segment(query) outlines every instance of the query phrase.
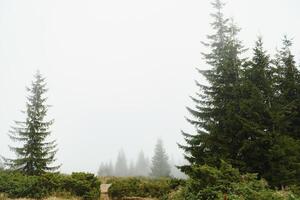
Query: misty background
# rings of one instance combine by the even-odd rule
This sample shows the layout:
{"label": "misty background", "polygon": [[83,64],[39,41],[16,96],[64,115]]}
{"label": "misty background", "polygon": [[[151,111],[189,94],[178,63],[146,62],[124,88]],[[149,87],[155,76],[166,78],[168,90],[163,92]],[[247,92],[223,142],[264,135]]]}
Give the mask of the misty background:
{"label": "misty background", "polygon": [[[0,0],[0,154],[9,157],[15,156],[7,147],[14,144],[7,135],[8,131],[14,120],[21,120],[25,117],[20,111],[25,108],[26,94],[25,86],[29,86],[37,69],[47,78],[49,103],[54,106],[49,110],[49,117],[56,119],[52,129],[52,137],[57,139],[59,150],[57,154],[58,162],[62,164],[61,172],[83,171],[96,172],[101,162],[114,161],[120,149],[124,150],[129,161],[136,158],[142,149],[148,158],[152,157],[155,144],[158,138],[162,139],[169,157],[179,163],[183,161],[182,154],[176,143],[183,143],[181,129],[192,133],[193,129],[183,118],[188,115],[185,106],[194,106],[189,97],[197,91],[194,80],[203,81],[194,68],[205,68],[200,52],[205,48],[199,43],[205,39],[205,35],[210,32],[210,17],[211,7],[209,1],[189,0],[154,0],[150,1],[132,0],[80,0]],[[294,38],[294,47],[300,47],[300,15],[299,10],[300,4],[299,0],[227,0],[226,14],[233,17],[238,25],[242,28],[240,38],[246,46],[253,46],[257,35],[263,33],[265,46],[270,52],[274,52],[276,43],[280,46],[282,35],[289,33],[295,34],[287,36]],[[293,49],[298,62],[300,56],[300,49]]]}

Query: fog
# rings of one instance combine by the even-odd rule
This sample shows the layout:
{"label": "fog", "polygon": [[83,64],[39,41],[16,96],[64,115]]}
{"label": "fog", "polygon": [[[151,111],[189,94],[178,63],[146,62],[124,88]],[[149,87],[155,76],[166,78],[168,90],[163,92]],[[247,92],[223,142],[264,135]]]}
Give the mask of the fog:
{"label": "fog", "polygon": [[[176,144],[184,142],[180,130],[184,130],[192,133],[193,129],[184,118],[187,114],[185,107],[194,105],[188,97],[197,91],[194,80],[204,81],[197,73],[195,68],[205,68],[200,52],[205,48],[200,43],[210,31],[210,13],[212,9],[208,1],[190,0],[154,0],[150,1],[136,0],[28,0],[0,0],[0,155],[11,157],[15,156],[9,149],[8,145],[14,145],[7,134],[14,120],[21,120],[25,117],[20,111],[25,108],[26,96],[25,86],[29,86],[37,69],[47,78],[48,88],[48,103],[54,106],[49,110],[49,118],[55,118],[55,123],[52,128],[52,137],[56,139],[58,144],[57,162],[62,164],[61,172],[83,171],[96,172],[101,162],[114,161],[120,149],[124,150],[129,161],[136,158],[142,149],[146,156],[151,158],[155,144],[158,138],[162,139],[169,157],[179,163],[183,161],[182,152]],[[295,46],[300,47],[300,2],[296,0],[227,0],[226,14],[233,17],[241,29],[240,38],[246,46],[253,46],[257,36],[262,34],[267,49],[273,54],[277,43],[280,47],[281,37],[286,34],[293,39]],[[294,53],[299,61],[300,49],[294,49]]]}

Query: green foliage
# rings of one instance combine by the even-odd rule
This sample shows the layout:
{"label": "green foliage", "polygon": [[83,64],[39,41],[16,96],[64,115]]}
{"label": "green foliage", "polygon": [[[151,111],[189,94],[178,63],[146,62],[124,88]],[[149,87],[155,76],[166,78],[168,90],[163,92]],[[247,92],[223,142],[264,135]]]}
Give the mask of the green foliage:
{"label": "green foliage", "polygon": [[238,170],[234,168],[230,165],[222,161],[220,168],[211,167],[207,165],[196,165],[192,166],[191,178],[188,181],[186,187],[179,190],[172,196],[169,197],[170,200],[182,199],[191,200],[223,200],[226,195],[229,200],[267,200],[271,199],[278,200],[286,200],[299,199],[300,197],[288,191],[282,191],[280,192],[269,189],[267,182],[263,180],[259,180],[255,174],[241,174]]}
{"label": "green foliage", "polygon": [[0,193],[5,193],[11,198],[30,198],[39,199],[55,194],[69,194],[80,197],[86,200],[94,200],[99,198],[100,194],[99,187],[100,189],[100,183],[98,179],[92,174],[80,173],[74,173],[71,175],[64,175],[57,173],[46,173],[40,176],[28,176],[18,172],[6,171],[0,171]]}
{"label": "green foliage", "polygon": [[98,179],[92,174],[84,173],[72,173],[71,177],[66,182],[65,188],[70,191],[71,191],[71,193],[77,196],[79,196],[86,200],[90,200],[99,198],[100,194],[99,187],[100,189],[100,183]]}
{"label": "green foliage", "polygon": [[47,188],[44,187],[44,181],[41,177],[33,176],[24,176],[23,174],[16,172],[4,172],[4,171],[0,173],[0,192],[2,193],[6,193],[9,197],[16,198],[26,197],[39,199],[49,194]]}
{"label": "green foliage", "polygon": [[109,190],[109,192],[110,196],[114,198],[131,197],[148,197],[161,198],[168,194],[172,191],[177,189],[180,185],[184,185],[185,181],[184,180],[167,178],[152,179],[148,178],[138,177],[129,177],[127,178],[113,178],[107,181],[109,182],[107,183],[111,183],[112,185]]}
{"label": "green foliage", "polygon": [[299,177],[300,163],[299,159],[300,153],[300,141],[296,140],[289,136],[282,135],[278,135],[274,140],[274,144],[270,150],[269,149],[270,155],[270,167],[269,171],[264,174],[267,179],[274,185],[279,187],[299,184]]}

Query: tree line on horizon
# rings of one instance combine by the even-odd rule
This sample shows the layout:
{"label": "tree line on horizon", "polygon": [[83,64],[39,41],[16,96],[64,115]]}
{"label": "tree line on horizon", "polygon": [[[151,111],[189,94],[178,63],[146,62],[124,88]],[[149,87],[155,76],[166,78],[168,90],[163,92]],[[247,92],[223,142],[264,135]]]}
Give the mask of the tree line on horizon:
{"label": "tree line on horizon", "polygon": [[97,175],[101,177],[112,176],[124,176],[122,177],[129,176],[147,176],[150,170],[149,166],[150,162],[148,158],[146,158],[143,151],[140,152],[137,159],[135,164],[132,160],[128,166],[128,162],[125,154],[123,150],[120,150],[117,157],[116,162],[113,164],[111,161],[106,163],[101,163],[98,170]]}
{"label": "tree line on horizon", "polygon": [[[15,142],[19,142],[17,146],[8,146],[16,154],[16,158],[8,158],[1,156],[4,162],[3,164],[0,158],[0,169],[7,169],[15,171],[19,171],[27,175],[41,175],[46,172],[57,171],[60,167],[60,165],[52,165],[56,161],[55,156],[57,149],[56,142],[55,140],[49,141],[49,137],[51,133],[50,128],[54,121],[53,119],[47,119],[47,112],[50,105],[47,104],[47,98],[45,95],[47,91],[45,79],[38,70],[37,71],[31,84],[31,86],[26,88],[28,92],[26,108],[23,112],[25,115],[25,121],[14,121],[15,125],[10,128],[9,135],[10,139]],[[136,163],[132,162],[128,165],[124,151],[120,151],[114,167],[111,163],[102,163],[98,171],[98,176],[141,176],[164,177],[171,177],[171,171],[173,175],[179,176],[183,176],[181,172],[173,164],[170,164],[168,156],[163,146],[163,142],[159,138],[154,150],[154,155],[151,162],[145,156],[143,152],[140,152]]]}
{"label": "tree line on horizon", "polygon": [[119,177],[139,177],[137,176],[144,177],[176,177],[185,178],[184,174],[177,169],[173,160],[170,160],[163,145],[163,141],[159,138],[156,145],[154,149],[154,154],[151,160],[147,157],[145,155],[143,151],[140,151],[137,157],[136,161],[128,161],[125,153],[122,149],[119,152],[116,160],[114,164],[112,161],[108,162],[102,162],[99,167],[97,174],[100,177],[114,176]]}

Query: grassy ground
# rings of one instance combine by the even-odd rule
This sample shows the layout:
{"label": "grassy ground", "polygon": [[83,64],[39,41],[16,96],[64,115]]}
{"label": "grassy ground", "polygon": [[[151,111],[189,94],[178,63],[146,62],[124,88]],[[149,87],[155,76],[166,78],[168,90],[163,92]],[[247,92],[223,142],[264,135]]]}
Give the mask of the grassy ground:
{"label": "grassy ground", "polygon": [[[50,197],[44,200],[67,200],[65,199],[72,200],[80,200],[79,198],[75,198],[74,196],[74,198],[70,198],[56,197]],[[8,198],[3,195],[0,194],[0,200],[32,200],[30,199],[21,198],[17,199],[12,199]]]}
{"label": "grassy ground", "polygon": [[[67,200],[65,198],[51,197],[46,199],[44,200]],[[8,198],[2,199],[0,197],[0,200],[32,200],[30,199],[22,199],[24,198],[20,199],[6,199]],[[73,199],[68,199],[71,200],[80,200],[76,198],[71,198]]]}
{"label": "grassy ground", "polygon": [[[55,197],[51,197],[46,199],[44,200],[67,200],[65,198]],[[2,199],[5,200],[32,200],[30,199]],[[67,199],[70,200],[81,200],[77,198],[70,198],[72,199]],[[0,200],[2,200],[1,197]]]}

